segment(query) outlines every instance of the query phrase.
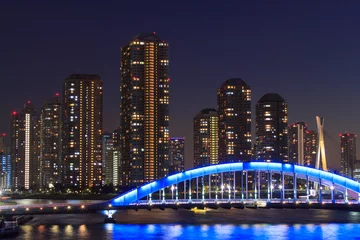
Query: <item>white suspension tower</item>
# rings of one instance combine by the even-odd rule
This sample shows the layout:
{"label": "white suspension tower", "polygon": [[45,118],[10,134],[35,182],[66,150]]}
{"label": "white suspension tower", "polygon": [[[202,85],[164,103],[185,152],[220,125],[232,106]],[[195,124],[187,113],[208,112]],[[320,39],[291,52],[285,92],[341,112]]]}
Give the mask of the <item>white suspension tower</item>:
{"label": "white suspension tower", "polygon": [[315,168],[320,169],[320,160],[321,162],[322,170],[327,171],[327,164],[325,152],[324,135],[324,118],[322,117],[316,116],[317,127],[318,131],[318,139],[317,154]]}

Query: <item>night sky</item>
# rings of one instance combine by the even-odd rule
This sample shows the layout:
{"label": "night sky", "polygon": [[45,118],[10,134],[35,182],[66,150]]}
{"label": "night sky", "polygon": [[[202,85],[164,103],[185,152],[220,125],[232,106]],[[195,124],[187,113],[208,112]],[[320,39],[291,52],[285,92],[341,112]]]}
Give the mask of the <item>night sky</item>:
{"label": "night sky", "polygon": [[119,127],[120,48],[139,32],[155,32],[170,44],[170,72],[171,80],[170,119],[171,123],[170,136],[186,136],[186,167],[192,164],[192,119],[203,108],[216,108],[216,89],[228,78],[239,77],[252,87],[253,95],[252,99],[253,107],[263,94],[276,91],[288,101],[290,123],[296,121],[306,121],[311,129],[315,129],[315,115],[325,116],[326,141],[329,166],[333,168],[340,165],[339,132],[360,133],[359,91],[360,59],[360,18],[358,1],[315,1],[268,1],[187,1],[110,1],[100,1],[108,4],[102,4],[98,1],[57,1],[13,1],[0,2],[0,77],[1,81],[0,110],[0,132],[9,132],[11,111],[20,111],[27,100],[31,100],[39,111],[44,101],[61,91],[63,79],[73,73],[92,73],[100,75],[104,83],[104,130],[111,131]]}

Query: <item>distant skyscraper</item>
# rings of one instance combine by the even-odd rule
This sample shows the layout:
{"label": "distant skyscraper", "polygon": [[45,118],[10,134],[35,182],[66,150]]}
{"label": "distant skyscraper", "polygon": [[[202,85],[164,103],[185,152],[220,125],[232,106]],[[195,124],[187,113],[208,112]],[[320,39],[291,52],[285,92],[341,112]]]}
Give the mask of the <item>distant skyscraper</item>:
{"label": "distant skyscraper", "polygon": [[317,133],[314,131],[310,130],[306,130],[305,133],[305,160],[304,165],[309,166],[315,167],[317,151]]}
{"label": "distant skyscraper", "polygon": [[0,177],[1,175],[0,182],[0,188],[3,189],[10,189],[11,187],[11,161],[10,148],[6,146],[5,139],[6,135],[5,133],[0,135]]}
{"label": "distant skyscraper", "polygon": [[140,34],[136,36],[125,46],[121,49],[121,85],[120,90],[121,94],[120,113],[121,125],[120,123],[121,141],[121,184],[128,186],[138,186],[143,184],[168,175],[169,145],[169,85],[170,79],[168,75],[169,64],[168,51],[168,44],[162,40],[154,33],[151,34]]}
{"label": "distant skyscraper", "polygon": [[116,185],[121,185],[122,187],[122,183],[119,181],[122,179],[120,175],[120,170],[119,172],[120,166],[121,157],[120,148],[120,129],[116,129],[113,133],[113,175],[113,184]]}
{"label": "distant skyscraper", "polygon": [[170,139],[170,151],[169,170],[169,174],[172,174],[184,171],[184,166],[185,146],[185,138],[177,138],[173,137],[171,138]]}
{"label": "distant skyscraper", "polygon": [[307,125],[303,122],[297,122],[297,123],[290,125],[289,130],[288,136],[289,142],[289,162],[295,164],[304,165],[305,161],[305,136],[307,128]]}
{"label": "distant skyscraper", "polygon": [[22,112],[20,113],[13,112],[11,119],[11,158],[12,164],[11,168],[12,172],[12,187],[19,190],[24,189],[31,189],[39,187],[40,174],[39,170],[40,166],[40,153],[39,118],[36,114],[35,107],[29,102],[25,106]]}
{"label": "distant skyscraper", "polygon": [[241,79],[234,78],[226,81],[221,85],[217,92],[219,124],[218,126],[219,130],[219,163],[230,162],[245,162],[251,160],[251,150],[252,146],[251,139],[251,90],[249,85],[248,85]]}
{"label": "distant skyscraper", "polygon": [[102,82],[99,75],[74,74],[66,78],[63,85],[62,128],[63,151],[64,181],[67,185],[82,188],[96,186],[100,186],[102,182],[102,153],[103,119],[103,95]]}
{"label": "distant skyscraper", "polygon": [[348,176],[349,178],[353,178],[354,177],[354,173],[356,160],[356,137],[358,137],[354,134],[350,134],[344,133],[346,134],[340,134],[341,155],[341,171],[340,169],[341,174]]}
{"label": "distant skyscraper", "polygon": [[57,183],[61,182],[61,119],[61,101],[58,93],[52,99],[47,100],[41,110],[40,125],[40,141],[41,147],[40,151],[41,159],[40,169],[41,183],[42,187],[47,187],[51,184]]}
{"label": "distant skyscraper", "polygon": [[10,189],[11,187],[11,161],[10,148],[6,146],[0,154],[1,166],[1,172],[0,170],[1,175],[0,184],[0,188],[5,189]]}
{"label": "distant skyscraper", "polygon": [[194,118],[193,126],[194,146],[194,167],[198,167],[210,165],[218,163],[218,115],[216,109],[202,109]]}
{"label": "distant skyscraper", "polygon": [[113,139],[113,134],[108,133],[104,133],[103,138],[103,157],[102,161],[103,171],[103,182],[104,184],[108,184],[112,183],[113,185],[113,172],[114,168],[113,159],[113,146],[114,148]]}
{"label": "distant skyscraper", "polygon": [[287,104],[283,98],[279,94],[275,93],[270,93],[265,95],[257,102],[256,109],[256,149],[257,159],[269,162],[288,162],[288,125],[288,113]]}
{"label": "distant skyscraper", "polygon": [[5,142],[5,138],[6,134],[4,133],[2,134],[0,134],[0,155],[3,151],[4,153],[5,147],[6,149]]}

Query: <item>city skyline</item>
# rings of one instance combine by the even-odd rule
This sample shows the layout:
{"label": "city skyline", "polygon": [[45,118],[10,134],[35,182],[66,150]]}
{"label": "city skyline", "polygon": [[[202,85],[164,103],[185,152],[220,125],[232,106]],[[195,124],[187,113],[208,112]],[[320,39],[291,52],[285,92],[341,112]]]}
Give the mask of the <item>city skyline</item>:
{"label": "city skyline", "polygon": [[[13,29],[5,28],[6,37],[1,40],[4,56],[1,60],[5,70],[1,72],[2,79],[8,79],[8,84],[4,85],[1,106],[4,114],[0,121],[0,131],[9,133],[9,114],[29,98],[37,106],[42,106],[46,97],[60,91],[62,78],[73,72],[98,72],[104,81],[104,86],[107,96],[105,100],[104,130],[109,131],[118,128],[119,76],[118,62],[119,48],[138,32],[144,29],[161,32],[161,36],[169,42],[171,47],[170,61],[172,66],[171,73],[171,87],[173,91],[170,102],[171,121],[170,136],[186,136],[186,141],[192,143],[192,118],[200,109],[216,107],[216,90],[224,80],[230,77],[240,77],[252,87],[253,101],[252,110],[256,101],[267,92],[277,92],[287,100],[289,108],[289,122],[302,121],[308,123],[310,129],[315,129],[315,115],[326,117],[325,129],[331,137],[325,144],[337,150],[327,153],[330,167],[339,166],[339,158],[335,156],[340,155],[337,137],[340,132],[359,132],[359,116],[353,115],[354,109],[351,105],[358,100],[355,90],[355,80],[359,73],[355,70],[357,49],[353,49],[351,54],[346,55],[352,42],[356,42],[358,37],[349,31],[351,27],[341,27],[343,34],[334,34],[338,28],[331,28],[316,16],[315,12],[322,11],[319,4],[309,13],[308,20],[300,17],[305,23],[299,23],[293,19],[288,23],[274,29],[278,19],[274,17],[276,12],[281,20],[287,19],[290,13],[282,13],[283,6],[278,10],[270,5],[266,5],[274,11],[274,15],[266,15],[265,8],[262,12],[270,20],[261,32],[256,27],[263,26],[260,20],[251,23],[255,30],[249,30],[237,21],[230,23],[234,12],[229,13],[229,19],[222,21],[210,31],[205,28],[197,33],[193,28],[187,29],[189,19],[181,24],[170,18],[168,24],[173,24],[175,29],[181,30],[175,34],[169,31],[161,24],[155,28],[151,21],[141,28],[139,23],[121,31],[121,36],[112,32],[102,40],[96,38],[80,46],[80,33],[88,33],[87,29],[81,30],[72,41],[66,41],[62,47],[67,47],[63,54],[71,53],[76,58],[60,64],[56,60],[44,63],[42,59],[49,59],[46,53],[51,47],[42,41],[57,42],[49,36],[31,46],[23,45],[24,51],[16,51],[16,44],[5,44],[22,31],[17,29],[15,34],[11,34]],[[212,63],[206,59],[207,52],[212,50],[212,44],[224,45],[225,49],[230,50],[225,44],[230,41],[242,43],[231,47],[232,52],[227,54],[216,50],[210,54],[217,54],[219,58],[216,63],[227,60],[228,65],[222,64],[217,70]],[[334,4],[326,7],[329,12],[337,12],[331,20],[332,25],[338,19],[342,19],[341,24],[349,24],[356,15],[351,9],[343,8],[338,9]],[[41,52],[40,56],[34,55],[33,61],[40,64],[30,64],[31,69],[23,64],[22,58],[27,59],[32,50]],[[292,13],[299,13],[306,9],[306,4],[295,4],[299,9],[289,6],[285,7]],[[269,33],[273,30],[278,34],[284,33],[285,37],[271,50],[275,41],[280,39]],[[192,146],[188,144],[186,150],[186,162],[192,161]],[[15,64],[10,52],[14,50],[19,57],[17,67],[8,64]],[[35,34],[28,39],[33,42],[41,35],[38,28],[34,26]],[[23,79],[22,72],[35,79],[30,85]],[[97,56],[102,60],[86,61],[75,64],[79,60],[91,59],[90,56]],[[209,36],[208,43],[200,45],[201,35]],[[233,33],[230,29],[238,24],[242,33]],[[189,70],[185,67],[202,62],[196,70]],[[210,38],[217,29],[223,28],[219,37]],[[193,59],[186,59],[184,48],[188,48]],[[301,27],[307,25],[315,26],[306,31]],[[187,38],[177,38],[185,33],[185,28],[188,32]],[[199,52],[193,51],[192,43],[199,47]],[[204,11],[211,12],[214,6],[207,6]],[[289,46],[296,44],[303,53]],[[253,50],[257,43],[262,51]],[[201,21],[197,26],[210,26]],[[106,19],[98,23],[102,25],[110,21]],[[249,47],[246,44],[255,39],[254,44]],[[104,55],[95,49],[104,49]],[[314,43],[309,45],[308,35]],[[293,57],[286,53],[290,49],[291,54],[298,57]],[[248,17],[242,10],[240,16]],[[195,18],[195,14],[190,14],[190,20]],[[342,49],[333,49],[334,44]],[[50,34],[53,30],[45,26]],[[14,97],[17,93],[21,93],[21,97]],[[79,19],[73,19],[76,23],[80,24]],[[245,40],[237,41],[245,35]],[[296,36],[301,36],[300,40],[295,40]],[[305,59],[309,60],[305,64],[301,62]],[[227,5],[225,9],[230,10],[231,6]],[[292,30],[290,23],[296,25]],[[200,7],[195,4],[193,9]],[[344,19],[344,15],[351,16]],[[114,55],[107,55],[110,51]],[[347,72],[351,68],[352,74]],[[320,28],[320,33],[315,32]],[[345,40],[345,34],[349,34]],[[254,113],[252,117],[254,123]]]}

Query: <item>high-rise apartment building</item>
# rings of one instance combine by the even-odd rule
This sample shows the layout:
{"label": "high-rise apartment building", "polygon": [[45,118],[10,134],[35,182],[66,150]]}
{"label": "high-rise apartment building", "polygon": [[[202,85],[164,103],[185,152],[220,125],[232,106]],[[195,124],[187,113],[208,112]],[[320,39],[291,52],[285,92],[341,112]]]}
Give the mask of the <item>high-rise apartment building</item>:
{"label": "high-rise apartment building", "polygon": [[344,134],[340,134],[341,160],[341,168],[340,173],[347,176],[347,177],[352,178],[354,177],[354,173],[356,160],[356,140],[357,136],[354,134],[350,134],[346,133]]}
{"label": "high-rise apartment building", "polygon": [[310,166],[315,167],[316,160],[317,154],[317,134],[315,131],[311,130],[306,130],[305,133],[305,158],[304,165],[306,166]]}
{"label": "high-rise apartment building", "polygon": [[10,148],[5,146],[0,154],[1,166],[0,172],[1,176],[0,183],[0,188],[3,189],[11,189],[11,161]]}
{"label": "high-rise apartment building", "polygon": [[66,78],[63,85],[62,118],[62,147],[63,179],[65,184],[81,189],[94,186],[100,186],[102,182],[102,147],[103,125],[103,92],[102,81],[99,75],[79,74],[73,74]]}
{"label": "high-rise apartment building", "polygon": [[170,175],[184,171],[184,167],[185,149],[185,138],[177,137],[173,137],[169,139],[170,143],[170,147],[169,168],[169,173]]}
{"label": "high-rise apartment building", "polygon": [[49,187],[49,184],[60,183],[61,181],[61,114],[61,101],[58,92],[54,97],[46,101],[44,105],[41,110],[40,123],[40,156],[41,161],[40,166],[40,173],[41,183],[42,187]]}
{"label": "high-rise apartment building", "polygon": [[219,163],[232,162],[245,162],[251,160],[251,150],[252,146],[251,139],[251,88],[242,79],[234,78],[225,81],[220,87],[217,92],[218,112],[219,121],[218,125],[219,147],[218,151],[219,157]]}
{"label": "high-rise apartment building", "polygon": [[118,185],[122,186],[122,183],[119,181],[122,179],[120,175],[120,163],[121,159],[120,146],[120,129],[116,129],[113,133],[112,135],[113,143],[113,177],[112,175],[113,184],[117,186]]}
{"label": "high-rise apartment building", "polygon": [[126,45],[121,50],[121,81],[120,90],[121,94],[120,113],[121,125],[120,123],[121,145],[121,181],[124,186],[138,186],[143,184],[168,175],[169,145],[169,85],[170,79],[168,75],[169,65],[168,48],[168,44],[157,36],[155,32],[150,34],[140,34],[136,36]]}
{"label": "high-rise apartment building", "polygon": [[277,93],[267,93],[256,103],[256,148],[257,160],[260,160],[270,162],[288,162],[288,110],[286,101]]}
{"label": "high-rise apartment building", "polygon": [[12,188],[19,190],[25,190],[34,189],[39,187],[40,173],[40,133],[39,118],[36,113],[34,106],[28,101],[21,113],[13,112],[11,118],[11,162],[12,160],[11,168]]}
{"label": "high-rise apartment building", "polygon": [[0,135],[0,189],[10,189],[11,187],[11,161],[10,148],[6,146],[5,140],[6,134],[4,133]]}
{"label": "high-rise apartment building", "polygon": [[113,134],[108,133],[104,133],[103,138],[103,150],[102,167],[103,184],[108,184],[112,183],[113,185],[113,169],[114,171],[113,156],[114,145],[113,138]]}
{"label": "high-rise apartment building", "polygon": [[288,134],[289,146],[288,144],[289,152],[289,162],[295,164],[304,165],[305,161],[305,136],[307,129],[307,125],[303,122],[297,122],[289,126]]}
{"label": "high-rise apartment building", "polygon": [[194,117],[193,124],[194,158],[194,167],[198,167],[210,165],[218,163],[218,115],[216,110],[208,108],[202,110]]}

